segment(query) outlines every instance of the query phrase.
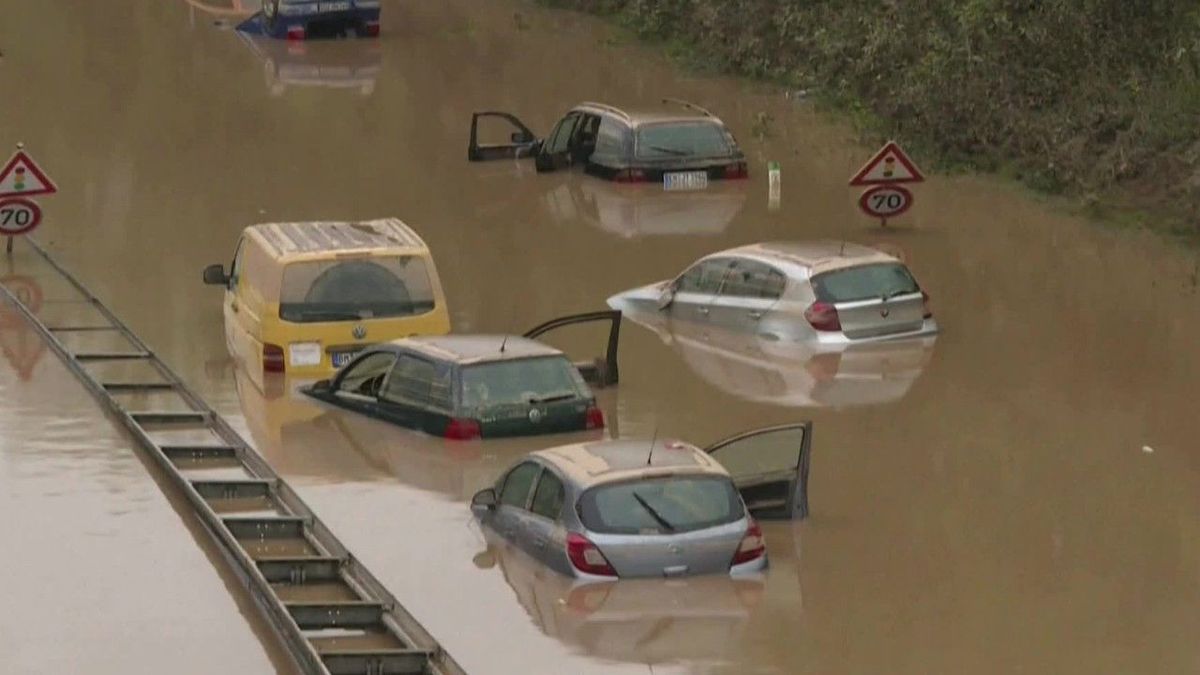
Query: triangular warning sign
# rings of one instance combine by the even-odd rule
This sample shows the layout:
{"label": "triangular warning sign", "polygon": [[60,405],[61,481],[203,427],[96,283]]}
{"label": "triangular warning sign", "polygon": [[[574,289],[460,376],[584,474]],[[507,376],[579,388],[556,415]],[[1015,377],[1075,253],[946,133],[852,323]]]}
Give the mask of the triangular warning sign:
{"label": "triangular warning sign", "polygon": [[895,141],[889,141],[854,175],[849,184],[853,186],[923,182],[925,177]]}
{"label": "triangular warning sign", "polygon": [[57,192],[57,188],[49,178],[25,152],[18,150],[0,172],[0,196],[26,196],[52,194]]}

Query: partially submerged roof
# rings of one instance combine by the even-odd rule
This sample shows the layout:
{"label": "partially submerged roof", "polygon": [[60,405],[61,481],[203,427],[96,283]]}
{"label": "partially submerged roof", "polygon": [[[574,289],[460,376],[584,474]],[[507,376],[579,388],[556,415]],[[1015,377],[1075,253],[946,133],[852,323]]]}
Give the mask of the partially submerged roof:
{"label": "partially submerged roof", "polygon": [[425,243],[415,231],[396,217],[352,222],[324,221],[257,224],[249,227],[246,231],[258,234],[280,257],[329,252],[362,252],[386,249],[426,249]]}
{"label": "partially submerged roof", "polygon": [[724,468],[705,452],[685,442],[660,439],[655,441],[652,453],[650,440],[614,440],[590,442],[551,448],[533,453],[558,467],[574,481],[584,486],[636,477],[643,474],[666,475],[673,473],[698,473],[728,476]]}
{"label": "partially submerged roof", "polygon": [[419,336],[395,340],[390,344],[406,347],[428,355],[433,358],[463,364],[479,363],[544,356],[562,356],[561,351],[537,341],[518,336],[466,334],[457,335]]}
{"label": "partially submerged roof", "polygon": [[575,108],[601,112],[606,112],[625,119],[633,128],[643,124],[697,122],[711,123],[723,125],[720,119],[699,109],[693,110],[679,104],[664,103],[658,107],[651,107],[643,106],[626,108],[595,102],[582,102]]}
{"label": "partially submerged roof", "polygon": [[805,271],[805,277],[836,269],[867,264],[886,263],[899,263],[898,258],[873,248],[849,242],[831,241],[814,241],[810,242],[786,241],[757,243],[728,250],[713,254],[712,258],[731,254],[757,258],[766,262],[794,266]]}

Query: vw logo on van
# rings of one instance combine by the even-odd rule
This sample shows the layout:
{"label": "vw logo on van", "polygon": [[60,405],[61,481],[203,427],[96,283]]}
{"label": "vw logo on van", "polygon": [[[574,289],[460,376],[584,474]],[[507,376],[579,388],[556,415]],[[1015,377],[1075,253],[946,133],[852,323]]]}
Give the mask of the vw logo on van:
{"label": "vw logo on van", "polygon": [[352,333],[353,337],[360,340],[365,338],[367,334],[366,326],[360,324],[353,326]]}
{"label": "vw logo on van", "polygon": [[528,414],[528,418],[531,423],[538,423],[542,419],[543,415],[542,411],[537,408],[532,408]]}

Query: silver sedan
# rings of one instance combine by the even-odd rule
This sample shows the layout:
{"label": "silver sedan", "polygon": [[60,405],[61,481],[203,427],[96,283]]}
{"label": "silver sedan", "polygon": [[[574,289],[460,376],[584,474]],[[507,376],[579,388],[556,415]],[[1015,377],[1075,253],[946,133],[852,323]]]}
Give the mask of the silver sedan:
{"label": "silver sedan", "polygon": [[934,335],[938,330],[925,293],[905,265],[895,257],[869,247],[841,242],[781,242],[755,244],[718,252],[700,259],[676,278],[651,284],[610,297],[608,303],[612,308],[632,313],[654,309],[675,318],[749,333],[776,340],[807,342],[833,348],[857,343]]}
{"label": "silver sedan", "polygon": [[[802,517],[807,513],[806,487],[811,424],[803,423],[758,430],[731,438],[704,450],[680,441],[601,441],[557,447],[528,454],[504,473],[494,486],[474,495],[471,507],[483,525],[556,571],[570,577],[594,580],[635,577],[668,577],[710,573],[741,574],[759,572],[767,567],[765,541],[755,517]],[[715,460],[719,456],[732,470]]]}

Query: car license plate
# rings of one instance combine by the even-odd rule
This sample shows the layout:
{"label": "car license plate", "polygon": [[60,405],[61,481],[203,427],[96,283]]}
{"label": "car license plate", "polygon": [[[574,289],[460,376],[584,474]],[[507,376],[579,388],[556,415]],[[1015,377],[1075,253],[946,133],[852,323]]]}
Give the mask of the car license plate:
{"label": "car license plate", "polygon": [[358,350],[348,352],[336,352],[331,354],[332,364],[334,368],[339,368],[346,364],[359,354]]}
{"label": "car license plate", "polygon": [[664,190],[694,190],[703,189],[708,186],[708,175],[706,171],[692,171],[688,172],[680,172],[664,173],[663,178]]}
{"label": "car license plate", "polygon": [[352,3],[348,0],[342,0],[344,1],[326,2],[319,3],[319,12],[329,12],[348,11]]}

